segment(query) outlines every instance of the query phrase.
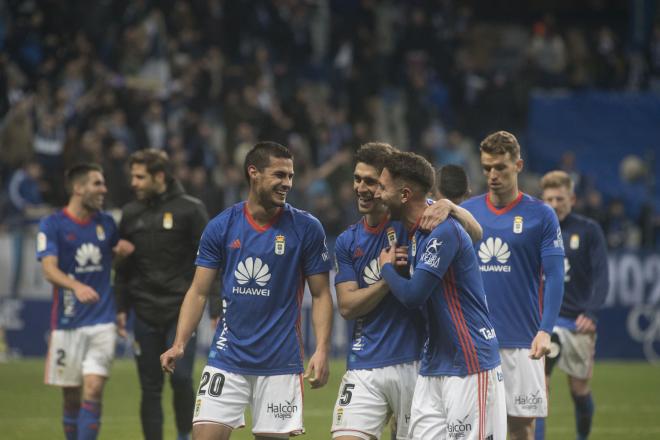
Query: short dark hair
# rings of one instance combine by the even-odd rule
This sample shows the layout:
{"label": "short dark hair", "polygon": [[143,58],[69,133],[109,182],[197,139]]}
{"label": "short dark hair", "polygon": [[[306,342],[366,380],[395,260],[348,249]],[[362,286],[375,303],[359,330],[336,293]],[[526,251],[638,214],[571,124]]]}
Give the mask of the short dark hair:
{"label": "short dark hair", "polygon": [[91,171],[97,171],[103,174],[103,170],[101,166],[95,163],[79,163],[72,166],[66,170],[65,175],[65,187],[69,195],[73,194],[73,188],[74,184],[87,181],[88,175]]}
{"label": "short dark hair", "polygon": [[520,146],[516,137],[512,133],[505,131],[498,131],[487,136],[480,144],[480,151],[489,154],[498,155],[502,155],[509,153],[512,159],[516,160],[520,158]]}
{"label": "short dark hair", "polygon": [[435,181],[435,172],[433,167],[430,162],[420,155],[410,152],[399,152],[395,151],[386,158],[384,168],[387,168],[393,179],[402,179],[409,183],[418,185],[420,191],[426,194],[433,188]]}
{"label": "short dark hair", "polygon": [[437,189],[442,196],[449,199],[455,203],[460,203],[460,200],[468,196],[469,194],[469,187],[468,178],[465,169],[461,166],[452,164],[448,164],[440,168],[437,175]]}
{"label": "short dark hair", "polygon": [[167,181],[171,181],[173,177],[172,165],[168,155],[165,151],[151,148],[147,149],[139,150],[129,156],[129,167],[137,164],[145,166],[148,173],[152,176],[159,172],[163,172]]}
{"label": "short dark hair", "polygon": [[374,167],[380,174],[385,164],[386,158],[391,154],[397,150],[388,143],[378,142],[369,142],[360,146],[354,156],[354,164],[363,163]]}
{"label": "short dark hair", "polygon": [[288,148],[278,143],[270,141],[265,141],[256,143],[254,146],[247,154],[244,161],[244,171],[248,184],[250,180],[249,178],[248,167],[253,166],[261,172],[270,164],[270,158],[272,157],[276,158],[293,159],[293,155]]}

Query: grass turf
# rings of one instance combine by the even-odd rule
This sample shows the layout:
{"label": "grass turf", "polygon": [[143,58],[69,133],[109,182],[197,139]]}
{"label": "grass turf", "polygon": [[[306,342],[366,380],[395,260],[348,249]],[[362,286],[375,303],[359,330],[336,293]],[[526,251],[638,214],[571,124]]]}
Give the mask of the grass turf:
{"label": "grass turf", "polygon": [[[645,363],[621,362],[598,362],[595,367],[593,385],[596,413],[591,439],[637,438],[642,439],[660,438],[660,369]],[[56,388],[43,385],[43,359],[26,359],[0,364],[0,439],[35,440],[63,438],[61,423],[61,392]],[[135,365],[131,359],[116,360],[105,394],[100,439],[140,439],[139,402],[140,398]],[[319,390],[305,390],[305,425],[308,434],[300,438],[313,440],[328,439],[333,407],[344,366],[343,361],[334,361],[331,366],[331,377],[327,386]],[[556,369],[551,386],[550,415],[547,424],[547,440],[559,440],[575,438],[573,406],[568,392],[565,375]],[[165,439],[175,439],[175,433],[169,385],[167,385],[163,397],[163,406],[165,414]],[[231,440],[253,439],[248,428],[235,431]],[[203,364],[199,360],[196,370],[196,382]]]}

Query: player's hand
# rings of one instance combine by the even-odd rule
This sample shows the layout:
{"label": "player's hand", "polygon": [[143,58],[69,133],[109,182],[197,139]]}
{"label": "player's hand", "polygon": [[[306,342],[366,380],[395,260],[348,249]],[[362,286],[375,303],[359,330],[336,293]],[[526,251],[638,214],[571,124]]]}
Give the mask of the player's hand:
{"label": "player's hand", "polygon": [[327,353],[320,351],[316,351],[309,361],[307,369],[304,374],[304,378],[307,379],[312,389],[323,387],[327,383],[329,376],[329,362]]}
{"label": "player's hand", "polygon": [[396,267],[396,246],[390,246],[381,250],[379,258],[379,264],[381,268],[386,264],[389,263]]}
{"label": "player's hand", "polygon": [[395,252],[395,268],[400,275],[406,276],[408,272],[408,246],[399,246],[401,247],[396,247]]}
{"label": "player's hand", "polygon": [[540,359],[546,355],[550,352],[551,335],[544,331],[540,330],[537,334],[533,340],[531,345],[529,357],[532,359]]}
{"label": "player's hand", "polygon": [[124,239],[120,239],[113,249],[114,255],[120,258],[124,258],[129,256],[135,251],[135,246],[129,241]]}
{"label": "player's hand", "polygon": [[100,297],[96,290],[89,286],[85,284],[81,283],[77,283],[73,290],[74,295],[81,303],[86,304],[97,303],[100,299]]}
{"label": "player's hand", "polygon": [[445,221],[450,214],[454,206],[454,205],[449,199],[442,199],[437,201],[432,205],[428,206],[423,213],[418,227],[422,230],[430,231],[432,230],[441,223]]}
{"label": "player's hand", "polygon": [[118,312],[116,316],[116,318],[117,332],[120,337],[125,338],[127,337],[127,332],[126,328],[127,320],[127,316],[126,312]]}
{"label": "player's hand", "polygon": [[173,373],[175,369],[175,365],[177,360],[183,357],[184,351],[183,347],[176,346],[172,346],[172,347],[162,354],[161,353],[160,359],[161,367],[163,371],[169,373]]}
{"label": "player's hand", "polygon": [[579,333],[596,333],[596,323],[590,318],[584,314],[580,314],[577,318],[575,324],[576,322],[576,331]]}

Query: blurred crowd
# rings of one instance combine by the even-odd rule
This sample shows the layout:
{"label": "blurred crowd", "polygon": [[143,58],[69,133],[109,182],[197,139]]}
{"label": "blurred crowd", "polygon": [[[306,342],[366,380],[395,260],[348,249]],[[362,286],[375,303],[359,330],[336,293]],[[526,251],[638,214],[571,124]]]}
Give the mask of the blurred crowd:
{"label": "blurred crowd", "polygon": [[[660,89],[660,25],[655,26],[648,47],[633,53],[626,50],[622,33],[605,23],[588,26],[563,25],[551,15],[536,18],[533,25],[480,19],[467,2],[449,0],[425,1],[331,0],[178,0],[20,1],[0,0],[0,217],[3,226],[14,230],[37,218],[45,207],[61,206],[66,200],[62,178],[64,169],[75,162],[90,160],[103,164],[108,185],[107,208],[118,208],[132,198],[126,167],[127,157],[135,150],[148,147],[167,150],[175,165],[176,175],[190,193],[204,201],[211,216],[244,197],[246,188],[241,167],[245,153],[258,139],[276,140],[294,151],[296,177],[290,202],[319,216],[331,238],[358,218],[352,188],[352,152],[363,142],[380,139],[424,155],[436,165],[451,163],[463,165],[468,171],[474,193],[483,190],[477,143],[486,133],[502,128],[523,132],[529,94],[536,89]],[[616,200],[605,203],[593,184],[580,187],[578,208],[601,220],[612,248],[640,247],[644,219],[629,218]],[[522,189],[534,193],[538,188],[532,175]]]}

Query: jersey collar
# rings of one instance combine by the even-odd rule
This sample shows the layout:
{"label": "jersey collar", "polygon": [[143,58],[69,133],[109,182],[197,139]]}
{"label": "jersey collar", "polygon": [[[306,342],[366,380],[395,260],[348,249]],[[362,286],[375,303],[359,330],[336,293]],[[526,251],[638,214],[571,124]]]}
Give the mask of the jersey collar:
{"label": "jersey collar", "polygon": [[245,202],[243,206],[243,211],[246,218],[248,222],[252,227],[254,229],[259,233],[267,231],[271,227],[276,223],[284,210],[283,208],[279,208],[275,215],[271,218],[267,224],[263,226],[259,225],[251,215],[247,207],[247,202]]}
{"label": "jersey collar", "polygon": [[519,204],[523,196],[523,192],[519,191],[517,197],[511,202],[505,206],[501,208],[495,207],[492,202],[490,198],[490,193],[486,193],[486,202],[488,209],[492,212],[497,215],[501,215],[507,213],[512,209]]}
{"label": "jersey collar", "polygon": [[370,226],[367,222],[366,220],[366,216],[362,218],[363,225],[366,232],[373,234],[377,234],[381,232],[384,228],[388,221],[389,221],[390,217],[391,216],[387,215],[386,214],[379,224],[374,227]]}
{"label": "jersey collar", "polygon": [[72,221],[77,224],[83,226],[88,225],[92,220],[95,217],[96,213],[93,214],[88,218],[84,220],[77,217],[65,207],[62,210],[63,214]]}

